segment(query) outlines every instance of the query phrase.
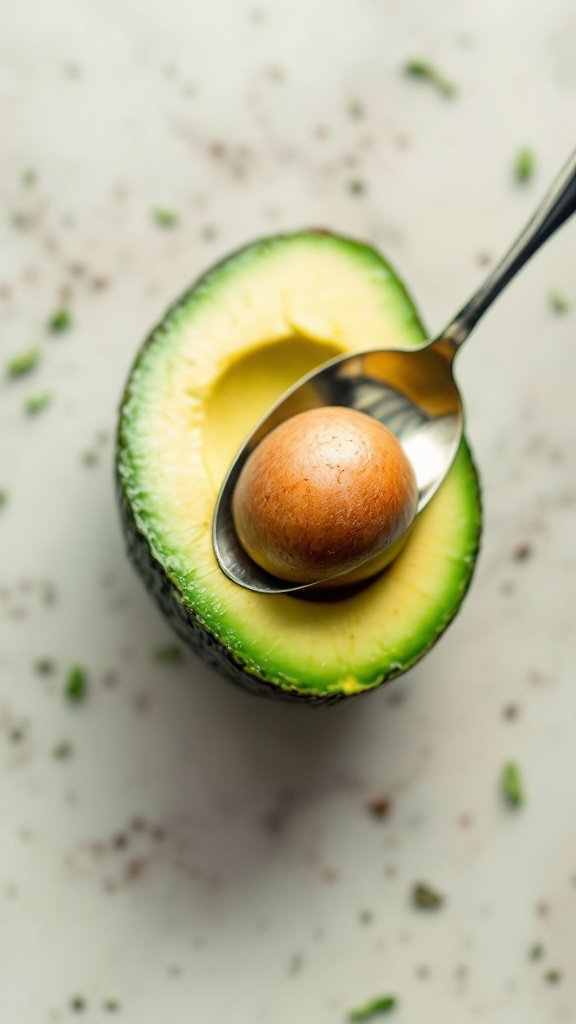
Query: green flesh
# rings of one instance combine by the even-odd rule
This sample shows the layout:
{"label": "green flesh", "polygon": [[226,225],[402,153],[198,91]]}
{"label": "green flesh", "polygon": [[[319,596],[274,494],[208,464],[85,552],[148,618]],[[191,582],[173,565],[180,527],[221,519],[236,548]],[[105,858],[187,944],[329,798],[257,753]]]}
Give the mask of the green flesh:
{"label": "green flesh", "polygon": [[368,689],[407,669],[427,651],[455,615],[470,581],[477,551],[481,517],[477,476],[465,441],[446,482],[416,522],[405,548],[392,566],[360,591],[328,601],[253,594],[231,583],[217,566],[211,544],[212,515],[219,486],[239,444],[272,402],[295,380],[336,353],[373,348],[420,344],[425,336],[407,292],[382,258],[367,246],[322,232],[304,232],[255,243],[218,265],[173,307],[142,349],[131,372],[121,410],[117,465],[120,501],[128,545],[141,574],[182,637],[209,660],[248,687],[315,700],[335,699]]}

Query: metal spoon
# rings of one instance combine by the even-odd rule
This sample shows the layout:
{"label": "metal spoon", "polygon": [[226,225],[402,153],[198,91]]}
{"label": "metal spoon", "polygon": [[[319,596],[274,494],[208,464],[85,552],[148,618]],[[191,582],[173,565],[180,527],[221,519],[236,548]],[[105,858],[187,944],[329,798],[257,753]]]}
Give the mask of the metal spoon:
{"label": "metal spoon", "polygon": [[418,513],[424,508],[445,478],[455,457],[463,431],[464,413],[462,399],[452,372],[454,356],[479,319],[506,285],[550,236],[576,211],[576,157],[575,153],[553,184],[525,229],[485,282],[456,316],[438,338],[415,350],[374,350],[336,357],[301,379],[281,397],[244,442],[224,481],[216,505],[213,524],[213,544],[219,566],[230,579],[248,589],[263,593],[290,593],[307,589],[317,584],[294,584],[275,577],[258,566],[245,552],[236,536],[231,513],[232,494],[241,469],[253,449],[274,427],[293,415],[311,408],[332,405],[348,406],[372,415],[386,425],[398,438],[414,467],[419,490]]}

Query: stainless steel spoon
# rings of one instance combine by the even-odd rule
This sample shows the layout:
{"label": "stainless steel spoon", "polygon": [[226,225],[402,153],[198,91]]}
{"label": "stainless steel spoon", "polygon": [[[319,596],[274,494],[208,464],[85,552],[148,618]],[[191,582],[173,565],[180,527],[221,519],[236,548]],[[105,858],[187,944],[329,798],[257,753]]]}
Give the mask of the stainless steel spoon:
{"label": "stainless steel spoon", "polygon": [[241,469],[253,449],[272,429],[288,418],[307,409],[329,405],[348,406],[368,413],[386,425],[398,438],[414,467],[419,490],[418,513],[424,508],[445,478],[455,457],[463,431],[464,415],[462,399],[452,372],[454,356],[479,319],[506,285],[550,236],[576,211],[576,157],[575,153],[553,184],[531,220],[507,254],[438,338],[415,350],[374,350],[336,357],[301,379],[281,397],[244,442],[224,481],[216,505],[213,524],[213,546],[220,568],[231,580],[248,589],[263,593],[290,593],[309,589],[317,584],[294,584],[275,577],[258,566],[245,552],[237,539],[231,512],[232,494]]}

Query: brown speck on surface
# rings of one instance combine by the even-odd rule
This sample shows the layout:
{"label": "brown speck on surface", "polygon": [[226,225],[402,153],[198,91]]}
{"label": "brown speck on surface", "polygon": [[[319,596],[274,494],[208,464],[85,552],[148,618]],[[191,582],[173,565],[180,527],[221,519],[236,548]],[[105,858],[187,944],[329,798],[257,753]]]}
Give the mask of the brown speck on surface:
{"label": "brown speck on surface", "polygon": [[87,848],[92,855],[97,859],[105,855],[106,851],[106,843],[97,840],[87,844]]}
{"label": "brown speck on surface", "polygon": [[399,689],[391,689],[391,691],[387,697],[387,703],[392,707],[398,707],[404,703],[406,699],[407,695],[406,690]]}
{"label": "brown speck on surface", "polygon": [[458,816],[457,821],[459,827],[463,829],[469,829],[473,824],[474,820],[472,815],[467,812],[463,812]]}
{"label": "brown speck on surface", "polygon": [[460,987],[463,987],[469,979],[470,970],[468,966],[464,964],[461,964],[456,967],[454,972],[456,981]]}
{"label": "brown speck on surface", "polygon": [[299,953],[295,953],[289,960],[287,972],[289,976],[293,976],[300,973],[304,965],[304,958],[303,954]]}
{"label": "brown speck on surface", "polygon": [[68,266],[68,270],[69,274],[73,277],[82,277],[86,275],[87,269],[85,265],[79,261],[72,261]]}
{"label": "brown speck on surface", "polygon": [[536,905],[535,909],[537,916],[544,919],[548,918],[551,914],[551,907],[549,903],[545,900],[540,900]]}
{"label": "brown speck on surface", "polygon": [[39,674],[44,675],[50,675],[54,673],[55,669],[55,662],[51,658],[43,657],[36,660],[34,664],[35,671]]}
{"label": "brown speck on surface", "polygon": [[313,131],[314,137],[320,140],[326,139],[330,134],[330,130],[325,124],[319,124],[314,127]]}
{"label": "brown speck on surface", "polygon": [[533,546],[528,542],[523,542],[514,549],[512,557],[515,562],[523,562],[528,560],[533,554]]}
{"label": "brown speck on surface", "polygon": [[370,801],[367,806],[369,813],[374,817],[381,820],[389,816],[393,806],[391,798],[386,796],[381,796]]}
{"label": "brown speck on surface", "polygon": [[138,714],[145,714],[148,712],[151,705],[151,699],[150,694],[144,691],[142,691],[134,695],[132,702],[133,709]]}
{"label": "brown speck on surface", "polygon": [[74,750],[72,744],[68,741],[61,741],[53,747],[52,754],[54,759],[62,761],[69,760],[73,754]]}
{"label": "brown speck on surface", "polygon": [[228,149],[224,143],[217,141],[212,143],[208,147],[208,154],[212,159],[220,161],[226,158],[228,154]]}
{"label": "brown speck on surface", "polygon": [[180,977],[184,973],[181,965],[177,964],[172,964],[167,969],[167,975],[172,978],[176,978]]}
{"label": "brown speck on surface", "polygon": [[320,875],[321,879],[325,882],[330,884],[335,883],[338,879],[338,872],[334,868],[326,867],[321,870]]}
{"label": "brown speck on surface", "polygon": [[510,721],[514,721],[518,719],[521,713],[521,709],[519,705],[515,703],[507,703],[502,710],[502,716],[505,720]]}
{"label": "brown speck on surface", "polygon": [[416,968],[416,977],[420,980],[426,980],[430,977],[431,973],[431,968],[427,965],[418,965]]}
{"label": "brown speck on surface", "polygon": [[147,863],[144,858],[130,860],[125,866],[124,873],[124,879],[128,882],[134,882],[140,880],[144,874]]}
{"label": "brown speck on surface", "polygon": [[276,806],[269,809],[260,816],[260,824],[270,837],[275,839],[282,835],[286,830],[295,808],[297,797],[295,793],[289,790],[287,790],[278,794]]}
{"label": "brown speck on surface", "polygon": [[118,850],[125,849],[129,844],[130,838],[128,834],[124,833],[117,833],[112,839],[111,844],[114,849]]}
{"label": "brown speck on surface", "polygon": [[528,683],[532,686],[551,686],[554,682],[554,677],[550,674],[537,669],[533,669],[528,672],[527,677]]}
{"label": "brown speck on surface", "polygon": [[484,268],[489,266],[493,261],[493,256],[487,251],[483,250],[476,254],[476,261],[477,265]]}
{"label": "brown speck on surface", "polygon": [[217,228],[212,225],[205,225],[200,232],[200,236],[203,241],[208,242],[213,241],[217,236]]}
{"label": "brown speck on surface", "polygon": [[97,275],[92,278],[91,285],[93,290],[97,292],[103,291],[108,289],[111,285],[111,279],[104,275]]}
{"label": "brown speck on surface", "polygon": [[26,618],[28,615],[28,610],[23,606],[15,606],[9,610],[8,614],[11,619],[16,620],[20,620]]}
{"label": "brown speck on surface", "polygon": [[31,267],[26,267],[22,273],[22,279],[25,284],[34,286],[40,281],[41,275],[39,271],[36,267],[30,266]]}

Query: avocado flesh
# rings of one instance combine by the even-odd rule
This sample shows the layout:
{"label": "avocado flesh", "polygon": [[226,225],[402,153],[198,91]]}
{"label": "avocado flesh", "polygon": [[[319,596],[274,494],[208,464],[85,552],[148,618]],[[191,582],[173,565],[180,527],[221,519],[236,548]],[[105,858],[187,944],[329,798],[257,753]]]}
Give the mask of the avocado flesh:
{"label": "avocado flesh", "polygon": [[431,647],[458,610],[474,568],[481,520],[478,480],[467,444],[464,440],[447,480],[415,523],[406,545],[391,566],[362,589],[336,599],[310,601],[291,596],[254,594],[228,581],[216,563],[211,538],[213,509],[223,476],[244,437],[282,392],[302,375],[336,354],[373,348],[420,345],[426,336],[404,288],[383,258],[367,246],[323,232],[311,231],[265,240],[236,253],[202,278],[171,310],[144,345],[131,372],[121,409],[117,464],[120,504],[128,545],[138,569],[180,635],[212,663],[252,690],[319,701],[333,700],[369,689],[409,668]]}

